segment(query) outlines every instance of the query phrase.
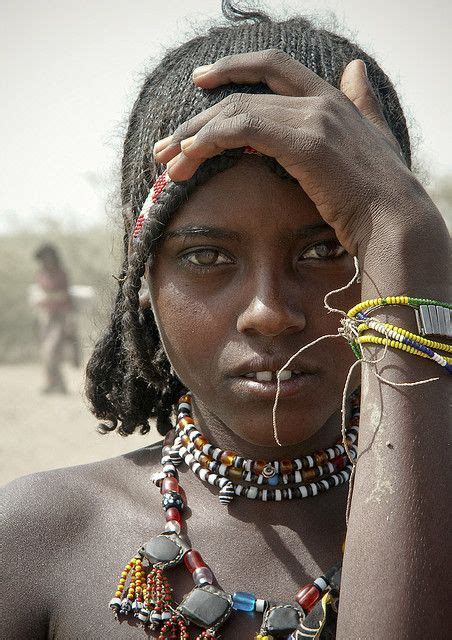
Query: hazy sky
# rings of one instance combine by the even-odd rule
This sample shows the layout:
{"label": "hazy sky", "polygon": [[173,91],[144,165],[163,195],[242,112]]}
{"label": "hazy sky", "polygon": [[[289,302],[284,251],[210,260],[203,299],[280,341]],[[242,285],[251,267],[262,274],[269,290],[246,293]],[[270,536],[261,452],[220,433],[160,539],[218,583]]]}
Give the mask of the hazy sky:
{"label": "hazy sky", "polygon": [[[184,41],[190,34],[190,25],[220,13],[220,0],[99,0],[2,0],[0,6],[1,42],[0,75],[2,83],[0,177],[0,233],[16,222],[29,224],[48,212],[66,224],[73,222],[78,226],[103,219],[107,192],[112,189],[115,165],[118,161],[124,123],[140,84],[144,67],[160,57],[165,48]],[[449,148],[452,141],[449,123],[452,99],[450,68],[452,57],[452,10],[450,0],[342,0],[267,0],[263,5],[280,16],[284,10],[326,15],[333,10],[339,21],[364,49],[372,53],[396,84],[409,118],[413,123],[412,134],[415,139],[422,137],[417,154],[432,173],[452,172]]]}

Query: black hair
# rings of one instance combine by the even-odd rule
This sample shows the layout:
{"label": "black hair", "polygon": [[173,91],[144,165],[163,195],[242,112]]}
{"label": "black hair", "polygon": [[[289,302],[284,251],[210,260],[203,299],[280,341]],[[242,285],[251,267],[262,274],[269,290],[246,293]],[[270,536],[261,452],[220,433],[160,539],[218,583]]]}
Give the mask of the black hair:
{"label": "black hair", "polygon": [[51,258],[57,267],[61,265],[61,261],[59,253],[57,249],[54,245],[49,243],[46,243],[39,246],[34,253],[34,258],[40,261],[46,258]]}
{"label": "black hair", "polygon": [[[142,230],[140,246],[129,254],[130,237],[135,221],[154,181],[162,170],[153,159],[152,148],[158,140],[171,134],[182,123],[234,92],[272,93],[266,85],[229,85],[208,91],[197,88],[190,79],[195,66],[211,63],[225,55],[278,48],[305,65],[332,85],[338,87],[343,70],[352,59],[361,58],[366,64],[369,78],[388,124],[399,143],[407,165],[411,165],[410,142],[404,114],[393,85],[374,59],[346,38],[316,26],[304,17],[298,16],[279,21],[260,11],[239,9],[229,0],[222,0],[222,9],[227,25],[211,27],[204,35],[199,35],[167,53],[160,62],[147,76],[131,113],[123,150],[121,195],[125,230],[124,237],[124,259],[118,281],[118,290],[108,329],[98,342],[88,364],[86,390],[94,415],[110,424],[103,424],[103,431],[117,430],[125,436],[139,428],[142,434],[149,431],[151,419],[156,419],[157,430],[163,435],[169,430],[171,414],[183,386],[173,373],[162,346],[151,307],[140,309],[139,294],[146,263],[158,246],[162,231],[174,213],[198,185],[203,184],[213,175],[234,165],[242,155],[243,150],[230,150],[204,163],[190,180],[182,183],[171,183],[161,194]],[[269,166],[282,177],[292,179],[276,161],[266,157]]]}

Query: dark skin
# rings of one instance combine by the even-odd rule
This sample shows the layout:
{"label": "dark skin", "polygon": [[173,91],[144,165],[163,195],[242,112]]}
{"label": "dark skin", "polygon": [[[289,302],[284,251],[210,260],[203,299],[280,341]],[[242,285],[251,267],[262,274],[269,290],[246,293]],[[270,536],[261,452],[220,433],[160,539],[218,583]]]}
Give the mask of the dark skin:
{"label": "dark skin", "polygon": [[[157,157],[165,163],[181,151],[180,140],[198,134],[196,140],[169,170],[174,181],[189,177],[199,162],[224,148],[249,145],[277,159],[299,182],[299,187],[282,182],[251,157],[202,186],[173,219],[169,231],[190,225],[213,224],[241,235],[243,239],[166,238],[154,264],[148,270],[153,303],[165,344],[178,374],[194,391],[197,418],[218,446],[238,448],[244,455],[276,457],[328,445],[338,432],[340,391],[351,358],[346,344],[337,339],[311,348],[302,357],[306,380],[295,397],[283,397],[278,414],[284,450],[271,443],[270,401],[261,392],[258,402],[244,396],[228,377],[229,370],[256,353],[261,358],[289,356],[295,348],[337,327],[337,318],[322,311],[323,294],[348,280],[353,271],[350,255],[320,262],[305,251],[336,236],[360,260],[362,287],[334,300],[344,308],[358,299],[404,292],[444,300],[450,299],[450,252],[446,230],[435,207],[400,158],[399,148],[388,132],[359,61],[352,62],[344,72],[340,93],[295,62],[271,52],[228,57],[195,82],[206,88],[227,82],[265,82],[281,95],[228,99],[235,114],[224,119],[223,103],[182,126]],[[446,577],[449,486],[445,480],[445,430],[451,419],[445,398],[450,380],[431,363],[391,350],[377,371],[396,382],[439,376],[434,384],[396,389],[379,381],[368,367],[364,369],[360,450],[344,560],[337,639],[448,637]],[[163,528],[159,495],[147,480],[158,464],[158,453],[139,452],[110,461],[16,481],[9,492],[6,575],[21,561],[21,568],[6,596],[14,601],[3,609],[2,624],[11,638],[135,637],[140,631],[111,620],[105,608],[113,590],[119,562],[126,561],[143,541]],[[237,500],[228,513],[219,507],[216,495],[185,470],[180,480],[188,495],[187,529],[193,546],[201,551],[224,590],[249,590],[265,597],[286,600],[303,584],[336,561],[345,531],[346,487],[340,487],[314,499],[274,504]],[[252,616],[234,616],[225,628],[222,638],[249,638],[259,625]],[[294,240],[295,231],[323,220],[332,228],[307,241]],[[217,263],[222,251],[234,260],[200,273],[187,265],[187,250],[191,260]],[[394,308],[386,316],[391,323],[415,329],[410,310]],[[174,581],[177,597],[190,588],[190,578],[180,571]],[[33,602],[26,615],[18,615],[15,605],[22,596]],[[330,372],[329,361],[335,362],[338,382]],[[221,389],[216,394],[210,379]]]}

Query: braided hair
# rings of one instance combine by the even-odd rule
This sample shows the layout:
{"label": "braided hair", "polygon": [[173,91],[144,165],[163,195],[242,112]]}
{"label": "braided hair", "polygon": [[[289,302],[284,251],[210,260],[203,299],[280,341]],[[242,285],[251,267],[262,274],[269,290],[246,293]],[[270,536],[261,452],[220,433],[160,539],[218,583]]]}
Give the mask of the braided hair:
{"label": "braided hair", "polygon": [[[346,38],[317,27],[300,15],[280,22],[259,11],[247,11],[236,8],[230,0],[222,0],[223,14],[227,21],[226,25],[214,27],[167,53],[158,65],[147,76],[131,113],[123,150],[121,195],[124,221],[124,258],[118,281],[118,289],[108,328],[96,345],[87,367],[86,391],[93,413],[108,424],[102,425],[104,431],[118,430],[122,435],[132,434],[137,428],[144,434],[150,430],[150,419],[155,419],[158,432],[163,435],[169,430],[171,415],[182,389],[182,384],[173,373],[163,348],[151,308],[140,305],[140,291],[146,263],[157,249],[163,230],[180,205],[187,199],[196,187],[204,183],[212,176],[233,166],[243,154],[243,149],[230,150],[203,163],[191,179],[180,183],[170,182],[160,195],[141,231],[139,247],[129,254],[129,244],[135,221],[152,186],[161,171],[152,154],[152,148],[158,140],[169,135],[182,123],[233,93],[273,93],[265,84],[258,84],[253,86],[232,84],[211,90],[203,90],[192,84],[191,75],[195,67],[213,62],[226,55],[277,48],[299,61],[332,85],[338,87],[343,70],[352,59],[361,58],[366,64],[369,78],[388,124],[399,143],[407,165],[411,166],[410,142],[405,118],[395,88],[375,60]],[[264,157],[270,168],[283,178],[293,180],[275,160]]]}

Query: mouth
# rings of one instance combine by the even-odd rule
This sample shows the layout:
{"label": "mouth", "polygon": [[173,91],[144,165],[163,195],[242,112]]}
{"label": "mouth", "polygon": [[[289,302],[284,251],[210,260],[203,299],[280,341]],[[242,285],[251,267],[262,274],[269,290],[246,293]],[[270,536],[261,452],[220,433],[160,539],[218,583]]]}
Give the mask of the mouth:
{"label": "mouth", "polygon": [[279,371],[262,371],[250,372],[243,375],[241,377],[251,380],[255,380],[258,382],[275,382],[279,379],[282,383],[294,377],[302,375],[301,371],[283,369],[285,370]]}
{"label": "mouth", "polygon": [[314,379],[314,374],[298,370],[265,370],[263,371],[251,371],[241,375],[232,378],[232,385],[234,392],[243,397],[252,395],[254,398],[258,397],[262,399],[274,399],[278,388],[278,376],[279,378],[279,398],[288,398],[296,396],[302,392],[306,385]]}

